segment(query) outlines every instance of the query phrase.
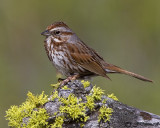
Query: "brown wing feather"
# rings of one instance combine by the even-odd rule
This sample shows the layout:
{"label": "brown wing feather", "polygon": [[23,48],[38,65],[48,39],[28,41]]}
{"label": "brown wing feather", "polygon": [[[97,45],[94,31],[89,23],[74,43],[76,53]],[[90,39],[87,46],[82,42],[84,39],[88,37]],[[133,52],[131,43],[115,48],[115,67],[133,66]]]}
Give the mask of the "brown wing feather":
{"label": "brown wing feather", "polygon": [[71,53],[70,53],[72,58],[73,58],[75,62],[79,64],[79,65],[87,70],[96,74],[110,79],[106,74],[106,72],[104,68],[103,68],[99,62],[100,61],[97,61],[95,56],[93,55],[95,54],[92,54],[89,48],[85,45],[78,43],[80,44],[68,44],[68,48],[70,49]]}

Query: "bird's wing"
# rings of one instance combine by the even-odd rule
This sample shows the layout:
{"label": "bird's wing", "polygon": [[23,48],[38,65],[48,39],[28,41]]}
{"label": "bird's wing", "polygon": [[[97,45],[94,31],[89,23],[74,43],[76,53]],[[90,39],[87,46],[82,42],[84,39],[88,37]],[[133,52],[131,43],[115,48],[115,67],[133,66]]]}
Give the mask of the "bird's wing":
{"label": "bird's wing", "polygon": [[84,44],[80,44],[80,43],[78,44],[68,44],[68,46],[67,46],[70,52],[72,59],[82,67],[87,70],[89,70],[89,71],[101,76],[108,78],[110,78],[106,75],[106,71],[105,70],[97,59],[95,58],[98,58],[94,55],[97,55],[92,53],[93,51]]}

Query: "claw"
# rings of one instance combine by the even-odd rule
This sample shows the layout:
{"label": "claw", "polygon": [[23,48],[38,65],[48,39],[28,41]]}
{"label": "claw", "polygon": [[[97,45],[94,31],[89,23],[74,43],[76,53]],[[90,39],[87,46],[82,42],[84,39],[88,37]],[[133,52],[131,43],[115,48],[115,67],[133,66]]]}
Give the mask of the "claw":
{"label": "claw", "polygon": [[[60,85],[63,86],[69,82],[78,78],[80,76],[76,75],[72,75],[74,76],[71,76],[67,78],[60,82]],[[61,78],[61,80],[62,80],[62,79]]]}
{"label": "claw", "polygon": [[64,81],[66,79],[60,78],[58,78],[58,82]]}

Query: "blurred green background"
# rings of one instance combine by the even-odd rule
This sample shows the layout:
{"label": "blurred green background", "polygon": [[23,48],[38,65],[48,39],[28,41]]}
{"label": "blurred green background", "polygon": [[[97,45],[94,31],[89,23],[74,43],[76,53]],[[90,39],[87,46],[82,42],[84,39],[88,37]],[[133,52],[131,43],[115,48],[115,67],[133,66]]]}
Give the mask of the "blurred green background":
{"label": "blurred green background", "polygon": [[24,1],[20,0],[2,0],[0,6],[0,86],[1,84],[0,93],[0,99],[1,103],[0,108],[0,127],[8,127],[4,118],[5,112],[11,105],[20,105],[26,98],[27,91],[30,91],[35,94],[39,94],[44,90],[47,95],[53,90],[49,85],[57,82],[55,70],[51,63],[48,59],[43,46],[44,37],[39,34],[44,31],[47,26],[56,21],[65,21],[72,29],[85,43],[99,52],[104,58],[108,62],[142,75],[146,76],[154,81],[154,83],[148,83],[123,75],[116,74],[108,75],[111,77],[112,81],[107,80],[101,77],[97,77],[93,79],[93,83],[105,90],[105,94],[114,93],[120,101],[131,106],[160,115],[160,36],[160,0],[88,0],[80,0],[82,1],[70,0],[63,1],[57,0],[48,0],[44,1],[34,0],[28,0]]}

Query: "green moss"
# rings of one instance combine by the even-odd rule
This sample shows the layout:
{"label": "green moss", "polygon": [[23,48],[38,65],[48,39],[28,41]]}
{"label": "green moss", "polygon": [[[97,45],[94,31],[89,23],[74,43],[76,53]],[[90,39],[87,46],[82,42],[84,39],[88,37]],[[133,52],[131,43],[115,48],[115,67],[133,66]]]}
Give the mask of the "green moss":
{"label": "green moss", "polygon": [[40,107],[38,106],[42,105],[48,101],[48,96],[44,94],[44,92],[43,90],[42,94],[36,96],[34,95],[30,92],[29,91],[27,95],[28,97],[27,101],[30,102],[30,103],[35,105],[35,107]]}
{"label": "green moss", "polygon": [[105,104],[107,100],[108,99],[103,99],[102,103]]}
{"label": "green moss", "polygon": [[65,90],[70,90],[70,87],[69,89],[66,85],[61,88]]}
{"label": "green moss", "polygon": [[113,94],[108,94],[108,97],[114,99],[112,100],[118,101],[118,98],[112,93]]}
{"label": "green moss", "polygon": [[62,116],[58,116],[60,117],[56,117],[54,124],[52,124],[48,127],[51,128],[62,128],[63,123],[64,121],[64,117]]}
{"label": "green moss", "polygon": [[93,99],[92,95],[88,95],[90,96],[86,96],[87,100],[86,105],[85,103],[86,107],[87,107],[91,110],[95,109],[94,108],[95,103],[94,102],[94,97]]}
{"label": "green moss", "polygon": [[58,93],[58,91],[56,89],[53,93],[52,97],[51,98],[52,102],[55,98],[59,98]]}
{"label": "green moss", "polygon": [[61,105],[59,109],[60,111],[60,113],[65,114],[63,113],[68,114],[66,115],[74,120],[86,121],[87,118],[85,113],[86,111],[85,107],[86,108],[84,103],[80,102],[82,100],[80,99],[79,99],[72,94],[71,94],[67,97],[69,98],[60,98],[60,101],[65,105]]}
{"label": "green moss", "polygon": [[83,128],[84,126],[83,122],[82,124],[81,122],[80,127]]}
{"label": "green moss", "polygon": [[34,128],[41,128],[47,125],[49,123],[45,121],[49,118],[48,114],[47,114],[45,109],[43,108],[39,108],[35,111],[32,111],[32,114],[28,116],[30,116],[29,121],[27,124],[27,127],[29,128],[33,127]]}
{"label": "green moss", "polygon": [[11,106],[10,110],[9,108],[7,112],[6,110],[6,116],[5,116],[8,121],[9,119],[9,121],[8,125],[14,127],[20,127],[22,122],[22,120],[24,116],[24,112],[19,109],[18,106]]}
{"label": "green moss", "polygon": [[81,82],[83,85],[85,89],[87,87],[91,84],[89,83],[91,82],[87,81],[82,80]]}
{"label": "green moss", "polygon": [[[66,118],[71,118],[69,119],[74,120],[81,123],[81,127],[85,126],[84,125],[83,123],[87,121],[89,117],[89,116],[86,115],[86,108],[91,109],[89,110],[94,111],[95,104],[98,100],[98,102],[102,100],[102,95],[104,94],[103,90],[98,87],[94,86],[89,95],[86,95],[86,102],[84,102],[73,94],[71,94],[67,97],[60,97],[58,96],[58,92],[55,88],[53,94],[50,98],[51,102],[52,101],[56,98],[62,103],[59,109],[59,111],[55,112],[54,115],[56,118],[53,124],[49,124],[46,121],[49,117],[46,111],[42,106],[47,102],[48,102],[48,96],[43,93],[45,92],[43,92],[39,95],[34,95],[30,92],[28,92],[26,101],[19,106],[11,106],[11,108],[6,111],[6,119],[9,120],[8,126],[17,127],[31,128],[29,127],[36,128],[40,128],[44,127],[49,128],[62,128],[63,123]],[[113,111],[111,108],[108,108],[103,105],[104,106],[100,107],[99,112],[98,121],[105,121],[103,122],[109,121]],[[89,86],[91,82],[85,81],[81,81],[84,86],[84,88]],[[115,100],[119,100],[113,94],[107,96]],[[59,84],[60,83],[51,85],[55,87],[56,88],[58,88]],[[71,89],[66,86],[64,86],[63,89]],[[105,98],[102,102],[104,105],[106,102]],[[24,123],[24,119],[25,117],[26,121]]]}
{"label": "green moss", "polygon": [[110,116],[112,115],[113,109],[105,106],[103,105],[99,110],[100,113],[98,117],[98,122],[103,121],[101,120],[105,121],[103,122],[110,121]]}
{"label": "green moss", "polygon": [[[26,101],[19,106],[11,106],[11,108],[6,111],[6,116],[5,116],[8,121],[9,119],[9,121],[8,125],[14,127],[23,127],[30,128],[31,125],[33,128],[37,128],[43,126],[45,126],[47,124],[46,120],[48,117],[48,116],[45,109],[41,108],[37,108],[37,110],[32,110],[36,107],[40,107],[38,106],[45,104],[43,103],[47,102],[47,96],[46,94],[45,96],[43,91],[42,94],[35,96],[30,92],[27,93],[28,97]],[[25,118],[29,118],[27,125],[23,122],[24,117]]]}
{"label": "green moss", "polygon": [[57,84],[53,84],[49,85],[51,86],[55,89],[57,89],[60,85],[60,83],[55,83]]}
{"label": "green moss", "polygon": [[92,90],[92,97],[96,100],[101,100],[102,94],[104,94],[103,90],[98,87],[94,86]]}

